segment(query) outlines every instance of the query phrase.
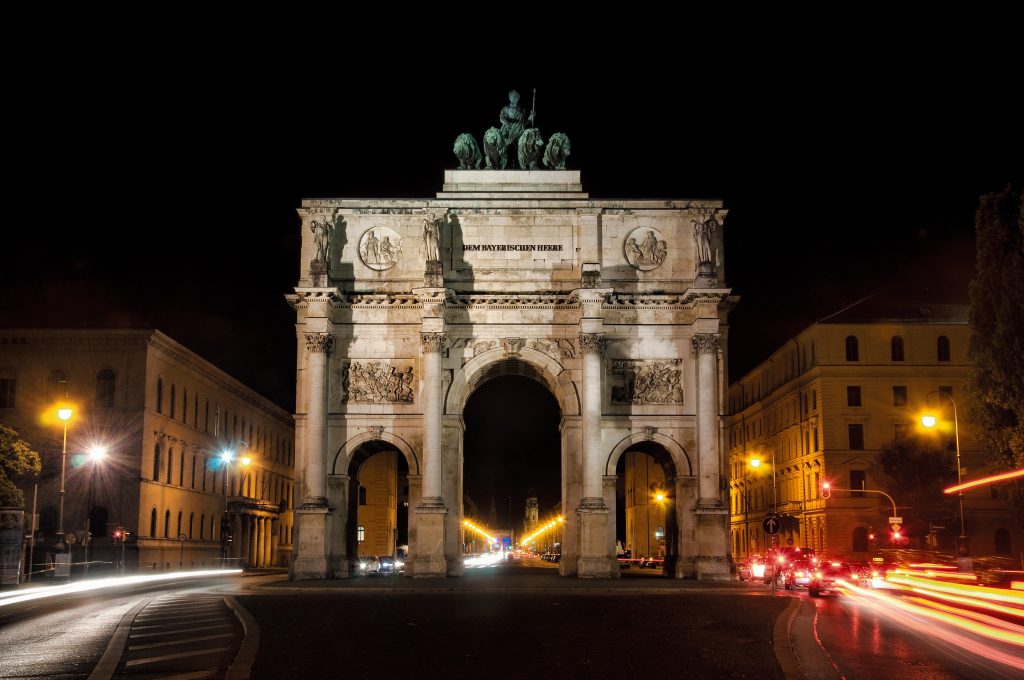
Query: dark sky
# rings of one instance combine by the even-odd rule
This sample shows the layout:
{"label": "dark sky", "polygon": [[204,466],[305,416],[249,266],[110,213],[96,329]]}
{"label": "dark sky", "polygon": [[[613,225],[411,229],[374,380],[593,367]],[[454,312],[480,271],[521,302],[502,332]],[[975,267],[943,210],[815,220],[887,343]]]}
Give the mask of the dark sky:
{"label": "dark sky", "polygon": [[[728,282],[743,299],[732,318],[731,375],[736,379],[805,325],[869,293],[964,298],[973,263],[973,214],[979,195],[1024,180],[1021,53],[1008,16],[955,16],[943,32],[916,25],[835,32],[771,31],[755,40],[686,32],[665,56],[640,59],[593,47],[529,66],[503,50],[439,44],[398,57],[402,68],[382,66],[372,56],[395,45],[346,43],[345,53],[330,54],[332,42],[304,43],[220,34],[162,36],[130,31],[133,43],[64,27],[77,41],[46,40],[52,65],[19,74],[10,135],[21,152],[11,187],[18,203],[6,212],[0,279],[0,326],[150,325],[165,332],[288,409],[294,404],[294,316],[283,300],[298,278],[299,221],[294,211],[303,197],[429,197],[439,190],[443,169],[455,166],[451,142],[463,130],[478,136],[492,125],[514,86],[527,104],[537,87],[537,123],[544,135],[563,130],[573,140],[569,167],[582,169],[584,188],[593,197],[721,198],[731,213],[725,225]],[[631,53],[648,49],[635,39]]]}

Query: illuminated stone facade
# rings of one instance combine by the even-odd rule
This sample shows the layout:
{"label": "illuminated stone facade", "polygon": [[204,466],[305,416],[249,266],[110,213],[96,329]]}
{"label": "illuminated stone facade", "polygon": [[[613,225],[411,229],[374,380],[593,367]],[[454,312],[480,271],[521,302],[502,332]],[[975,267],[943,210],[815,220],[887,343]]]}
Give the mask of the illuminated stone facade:
{"label": "illuminated stone facade", "polygon": [[[62,426],[52,415],[56,403],[68,401],[75,411],[68,428],[68,459],[63,530],[84,532],[87,516],[94,537],[92,559],[113,560],[113,530],[119,526],[129,533],[125,554],[129,567],[157,570],[220,565],[223,552],[221,527],[226,505],[233,528],[228,553],[231,563],[255,567],[287,564],[292,549],[293,428],[291,415],[157,330],[1,330],[0,335],[0,378],[13,387],[12,399],[0,402],[0,421],[12,426],[44,456],[38,502],[41,530],[35,557],[39,564],[52,549],[57,520]],[[252,464],[232,467],[227,487],[219,453],[226,447],[243,448],[239,441],[247,442]],[[95,468],[80,455],[95,443],[109,447],[109,457]],[[31,512],[32,486],[26,490],[26,516]],[[74,561],[82,559],[80,542],[74,546]]]}
{"label": "illuminated stone facade", "polygon": [[[835,491],[829,500],[822,497],[821,484],[828,480],[834,487],[875,489],[890,492],[899,507],[900,499],[877,459],[882,445],[916,429],[924,406],[946,402],[933,391],[947,391],[957,403],[964,480],[983,476],[986,463],[966,414],[969,410],[967,349],[969,336],[966,305],[905,305],[869,299],[806,329],[729,388],[730,423],[728,432],[733,554],[738,558],[765,551],[771,543],[760,524],[773,505],[771,450],[775,452],[779,512],[792,516],[796,524],[786,524],[780,540],[858,562],[869,559],[876,548],[891,547],[888,542],[891,504],[881,495]],[[1021,550],[1021,531],[1011,520],[1002,501],[987,487],[965,493],[966,530],[973,555],[995,554],[997,538],[1012,551]],[[960,530],[958,516],[934,522],[944,527],[933,539],[948,547]],[[756,454],[766,463],[754,471],[748,461]],[[878,542],[872,546],[869,536],[873,531]]]}
{"label": "illuminated stone facade", "polygon": [[667,540],[666,568],[673,577],[727,578],[728,513],[723,449],[727,314],[734,302],[725,283],[722,225],[726,213],[720,201],[672,200],[593,200],[582,189],[578,171],[464,171],[446,171],[444,186],[434,199],[327,199],[302,201],[301,279],[289,300],[297,315],[297,379],[296,448],[302,488],[293,578],[347,577],[355,554],[351,496],[358,485],[358,464],[374,451],[398,451],[409,465],[409,574],[417,577],[461,575],[463,407],[478,384],[501,375],[524,375],[549,388],[561,411],[563,536],[560,573],[585,577],[615,577],[615,469],[620,456],[640,445],[658,450],[671,469],[667,480],[678,528]]}

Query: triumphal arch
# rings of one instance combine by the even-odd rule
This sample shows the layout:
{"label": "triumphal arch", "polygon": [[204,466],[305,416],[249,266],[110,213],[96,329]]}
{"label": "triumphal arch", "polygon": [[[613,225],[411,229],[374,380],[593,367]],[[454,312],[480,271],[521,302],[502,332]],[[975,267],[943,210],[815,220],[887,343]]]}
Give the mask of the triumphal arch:
{"label": "triumphal arch", "polygon": [[378,451],[395,450],[406,460],[409,483],[409,556],[406,573],[418,577],[459,576],[462,572],[462,493],[463,408],[477,386],[500,375],[525,375],[549,389],[560,409],[563,529],[561,574],[583,577],[616,577],[615,478],[618,459],[631,450],[654,454],[667,472],[671,532],[667,537],[666,568],[674,577],[728,578],[728,495],[724,437],[727,313],[735,301],[726,285],[722,241],[725,209],[715,200],[598,200],[584,192],[578,170],[507,169],[498,164],[479,170],[471,155],[463,169],[445,171],[443,188],[431,199],[322,199],[302,201],[301,278],[289,300],[297,315],[297,466],[303,494],[296,512],[298,533],[291,574],[294,579],[341,578],[350,575],[355,555],[356,464]]}

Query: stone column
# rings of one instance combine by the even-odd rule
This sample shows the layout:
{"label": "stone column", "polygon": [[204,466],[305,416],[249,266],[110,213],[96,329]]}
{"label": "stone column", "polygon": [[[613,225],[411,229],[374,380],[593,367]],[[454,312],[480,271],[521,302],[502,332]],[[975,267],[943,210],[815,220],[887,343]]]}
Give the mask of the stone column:
{"label": "stone column", "polygon": [[697,579],[726,580],[730,575],[727,555],[728,549],[728,509],[722,504],[720,480],[722,474],[719,437],[718,356],[721,337],[717,334],[695,334],[691,340],[697,356],[697,431],[699,463],[697,513],[698,553],[695,566]]}
{"label": "stone column", "polygon": [[446,575],[445,543],[445,516],[447,511],[442,496],[443,455],[441,418],[443,409],[441,350],[445,341],[445,335],[441,332],[421,332],[420,336],[423,359],[422,383],[420,392],[423,411],[423,454],[422,497],[416,509],[417,527],[417,550],[414,573],[415,577],[440,577]]}
{"label": "stone column", "polygon": [[609,546],[607,526],[609,519],[609,509],[604,500],[601,437],[602,385],[602,364],[606,338],[603,333],[580,332],[579,337],[582,359],[582,391],[583,495],[577,512],[580,522],[579,558],[577,575],[584,578],[611,577],[619,572],[612,570],[612,565],[617,566],[613,552],[614,541]]}
{"label": "stone column", "polygon": [[[349,559],[355,555],[349,555],[348,536],[350,517],[349,489],[351,482],[350,475],[329,475],[327,488],[329,504],[332,509],[331,519],[328,529],[328,541],[329,571],[332,578],[347,578],[351,575]],[[354,522],[356,517],[352,516],[350,521]]]}
{"label": "stone column", "polygon": [[262,548],[260,558],[261,567],[268,567],[270,561],[269,557],[271,544],[271,536],[270,527],[271,523],[269,518],[265,517],[261,519],[262,525]]}
{"label": "stone column", "polygon": [[278,566],[279,562],[277,558],[279,546],[279,542],[280,524],[279,519],[269,520],[269,532],[270,538],[268,552],[268,566]]}
{"label": "stone column", "polygon": [[333,334],[325,332],[305,333],[307,366],[306,375],[307,386],[305,436],[305,463],[304,470],[305,486],[302,504],[295,512],[297,520],[298,538],[292,569],[292,576],[295,580],[326,578],[328,574],[327,539],[327,522],[330,511],[325,494],[325,462],[327,438],[328,392],[328,358],[334,343]]}
{"label": "stone column", "polygon": [[248,565],[251,569],[257,566],[258,525],[256,517],[248,516],[247,521],[249,527],[248,556]]}

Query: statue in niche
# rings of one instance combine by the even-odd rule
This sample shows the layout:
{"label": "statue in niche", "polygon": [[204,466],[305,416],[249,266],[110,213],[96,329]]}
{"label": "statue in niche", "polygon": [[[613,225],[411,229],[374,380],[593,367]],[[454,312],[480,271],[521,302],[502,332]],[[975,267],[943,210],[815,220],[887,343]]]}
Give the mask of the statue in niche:
{"label": "statue in niche", "polygon": [[444,217],[435,217],[432,213],[424,219],[424,224],[423,228],[425,260],[428,262],[440,262],[440,241],[441,231],[444,221]]}
{"label": "statue in niche", "polygon": [[696,251],[696,258],[698,263],[714,263],[714,253],[712,245],[712,237],[714,233],[720,225],[713,214],[702,220],[691,220],[693,227],[694,236]]}
{"label": "statue in niche", "polygon": [[496,127],[491,127],[484,133],[483,140],[486,167],[489,169],[505,169],[508,161],[506,147],[506,143],[500,131]]}
{"label": "statue in niche", "polygon": [[553,169],[564,170],[567,158],[570,154],[571,146],[568,136],[560,132],[555,132],[550,138],[544,153],[543,160],[544,166]]}
{"label": "statue in niche", "polygon": [[324,263],[328,261],[332,236],[334,232],[335,228],[334,220],[325,219],[319,220],[314,219],[310,224],[311,231],[314,235],[314,240],[316,251],[314,261]]}
{"label": "statue in niche", "polygon": [[520,94],[515,90],[511,90],[509,94],[509,104],[502,108],[499,115],[501,125],[500,132],[507,147],[519,142],[520,137],[526,128],[526,123],[532,125],[535,118],[535,102],[536,90],[534,90],[534,106],[528,116],[519,105]]}
{"label": "statue in niche", "polygon": [[528,128],[520,135],[518,146],[518,155],[519,167],[524,170],[528,170],[537,169],[539,160],[544,148],[544,142],[538,128]]}
{"label": "statue in niche", "polygon": [[462,133],[457,138],[454,145],[453,152],[459,160],[459,165],[458,170],[479,169],[482,159],[482,155],[474,137],[468,133]]}

